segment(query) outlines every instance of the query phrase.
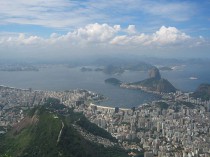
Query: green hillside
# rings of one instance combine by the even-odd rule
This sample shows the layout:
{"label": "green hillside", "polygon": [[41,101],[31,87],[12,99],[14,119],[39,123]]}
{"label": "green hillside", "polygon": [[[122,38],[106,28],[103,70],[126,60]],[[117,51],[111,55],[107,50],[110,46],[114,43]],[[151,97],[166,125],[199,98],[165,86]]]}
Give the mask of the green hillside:
{"label": "green hillside", "polygon": [[210,100],[210,84],[200,84],[196,90],[192,95],[191,93],[191,96],[197,98],[201,98],[203,100],[208,100],[206,101]]}
{"label": "green hillside", "polygon": [[[43,106],[33,109],[30,113],[28,117],[24,118],[20,123],[13,128],[5,135],[1,135],[0,140],[0,157],[6,156],[17,157],[77,157],[126,157],[127,153],[123,150],[117,146],[105,148],[103,145],[91,142],[92,141],[87,140],[74,128],[72,124],[81,124],[81,127],[87,127],[87,123],[92,126],[89,121],[87,122],[85,118],[82,114],[75,113],[71,110],[59,105],[51,102],[55,100],[51,100]],[[104,137],[110,138],[113,142],[114,141],[108,132],[103,131],[95,125],[94,125],[91,131],[90,127],[88,132],[92,133],[99,135],[102,131]],[[82,119],[82,121],[79,120]]]}

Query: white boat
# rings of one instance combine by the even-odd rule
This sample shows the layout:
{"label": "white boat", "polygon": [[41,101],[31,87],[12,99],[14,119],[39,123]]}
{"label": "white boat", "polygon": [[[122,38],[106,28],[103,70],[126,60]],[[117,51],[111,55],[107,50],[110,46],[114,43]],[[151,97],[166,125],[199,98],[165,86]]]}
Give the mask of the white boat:
{"label": "white boat", "polygon": [[195,77],[189,77],[189,79],[193,80],[197,80],[199,78]]}

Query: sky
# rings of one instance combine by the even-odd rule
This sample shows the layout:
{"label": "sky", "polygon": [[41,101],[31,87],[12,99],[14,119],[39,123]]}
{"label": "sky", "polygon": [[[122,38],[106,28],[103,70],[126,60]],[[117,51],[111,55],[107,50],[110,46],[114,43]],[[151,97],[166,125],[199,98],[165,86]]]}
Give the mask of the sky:
{"label": "sky", "polygon": [[65,59],[77,57],[87,57],[105,55],[133,55],[159,57],[182,58],[210,58],[210,0],[97,0],[26,0],[0,0],[0,53],[1,59],[41,59],[45,58],[58,59]]}

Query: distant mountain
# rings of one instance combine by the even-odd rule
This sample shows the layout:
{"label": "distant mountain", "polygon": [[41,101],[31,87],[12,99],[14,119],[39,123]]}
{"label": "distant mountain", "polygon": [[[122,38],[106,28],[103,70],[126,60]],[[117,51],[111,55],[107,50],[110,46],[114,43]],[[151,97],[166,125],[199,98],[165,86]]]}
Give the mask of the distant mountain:
{"label": "distant mountain", "polygon": [[191,96],[197,98],[201,98],[203,100],[210,100],[210,84],[201,84]]}
{"label": "distant mountain", "polygon": [[[102,60],[99,65],[100,67],[101,68],[96,68],[95,71],[101,71],[105,73],[106,74],[121,74],[125,72],[126,70],[131,71],[147,71],[153,67],[151,64],[139,61],[137,62],[136,60],[135,62],[131,61],[127,61],[117,60],[116,62],[116,60],[112,62],[111,60],[106,62],[106,63]],[[101,67],[102,65],[102,69]]]}
{"label": "distant mountain", "polygon": [[103,72],[106,74],[122,74],[125,70],[123,67],[119,66],[111,65],[106,66],[103,70]]}
{"label": "distant mountain", "polygon": [[141,89],[147,91],[162,92],[166,93],[171,92],[175,92],[176,90],[176,89],[167,79],[161,78],[161,76],[158,69],[155,67],[154,67],[150,70],[149,71],[149,78],[141,81],[126,84],[122,84],[121,86],[126,88],[130,88]]}
{"label": "distant mountain", "polygon": [[109,78],[105,80],[105,83],[109,83],[115,85],[119,85],[123,82],[115,78]]}
{"label": "distant mountain", "polygon": [[[0,135],[0,157],[6,156],[11,157],[75,157],[126,157],[128,156],[126,152],[118,146],[115,139],[106,131],[98,127],[94,124],[89,122],[82,114],[75,113],[61,104],[57,104],[57,101],[51,100],[48,103],[41,107],[37,107],[30,111],[28,116],[15,126],[5,135]],[[116,146],[106,146],[103,144],[96,142],[98,137],[105,139],[101,141],[108,141],[114,144]],[[92,139],[89,140],[89,135]],[[79,133],[83,131],[83,134]]]}
{"label": "distant mountain", "polygon": [[163,67],[159,67],[159,70],[164,71],[170,71],[174,70],[170,67],[164,66]]}

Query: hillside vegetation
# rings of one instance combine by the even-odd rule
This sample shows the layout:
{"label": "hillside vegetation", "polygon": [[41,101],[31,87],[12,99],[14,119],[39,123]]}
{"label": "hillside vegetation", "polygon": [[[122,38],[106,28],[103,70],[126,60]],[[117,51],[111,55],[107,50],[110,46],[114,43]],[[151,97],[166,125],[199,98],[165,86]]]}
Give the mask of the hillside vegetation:
{"label": "hillside vegetation", "polygon": [[95,143],[85,139],[72,125],[78,123],[82,128],[86,130],[92,134],[100,135],[113,141],[116,141],[109,133],[93,124],[88,121],[82,114],[76,113],[66,108],[55,99],[49,99],[44,106],[36,108],[30,111],[28,116],[21,122],[13,128],[5,135],[1,135],[0,140],[0,157],[8,156],[9,157],[70,157],[126,157],[127,153],[117,145],[113,147],[109,147],[105,148],[103,145]]}
{"label": "hillside vegetation", "polygon": [[195,97],[196,98],[201,98],[203,100],[210,100],[210,84],[201,84],[191,96]]}

